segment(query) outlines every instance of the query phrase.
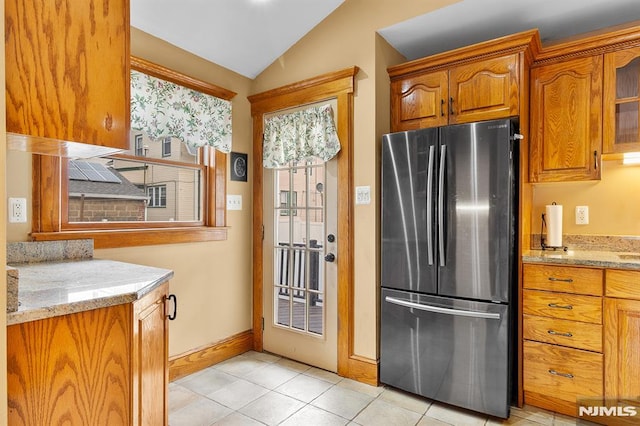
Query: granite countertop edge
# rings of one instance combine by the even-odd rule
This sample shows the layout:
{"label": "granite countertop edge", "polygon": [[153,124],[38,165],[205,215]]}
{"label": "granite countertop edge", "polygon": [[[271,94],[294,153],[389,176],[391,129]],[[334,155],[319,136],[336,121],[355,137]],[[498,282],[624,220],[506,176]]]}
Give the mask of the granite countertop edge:
{"label": "granite countertop edge", "polygon": [[569,250],[565,252],[559,251],[528,250],[523,252],[521,260],[525,263],[541,263],[567,265],[588,266],[602,268],[636,270],[640,270],[640,254],[636,253],[602,251],[580,250]]}
{"label": "granite countertop edge", "polygon": [[[14,264],[9,266],[18,270],[35,268],[47,265],[65,264],[65,269],[73,273],[74,266],[91,263],[100,262],[100,266],[116,265],[125,271],[130,268],[133,275],[137,274],[138,279],[132,277],[131,282],[136,288],[98,297],[88,297],[84,299],[75,301],[67,301],[55,300],[48,303],[46,299],[33,304],[28,304],[24,307],[19,307],[18,311],[7,313],[7,326],[101,308],[135,302],[151,292],[156,288],[173,277],[174,272],[170,270],[120,262],[96,259],[68,262],[54,262],[43,264]],[[72,290],[77,283],[66,284],[62,276],[62,280],[46,289],[67,291]],[[31,284],[25,281],[24,274],[20,276],[21,284],[27,287]],[[91,287],[92,291],[101,291],[99,284]],[[140,280],[140,275],[145,275],[148,279]],[[117,283],[123,286],[123,281]],[[81,286],[77,290],[84,290]]]}

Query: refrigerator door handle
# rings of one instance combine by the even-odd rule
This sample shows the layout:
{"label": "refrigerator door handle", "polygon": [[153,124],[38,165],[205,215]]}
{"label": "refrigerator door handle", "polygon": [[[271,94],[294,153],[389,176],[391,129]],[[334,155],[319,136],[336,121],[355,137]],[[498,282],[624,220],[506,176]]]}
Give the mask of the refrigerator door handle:
{"label": "refrigerator door handle", "polygon": [[482,312],[445,308],[429,305],[425,305],[387,296],[384,301],[394,304],[415,309],[431,312],[450,315],[470,317],[476,318],[500,320],[501,317],[499,313]]}
{"label": "refrigerator door handle", "polygon": [[446,149],[446,145],[442,145],[441,148],[439,170],[438,197],[438,234],[439,252],[440,266],[445,267],[445,258],[444,235],[444,188]]}
{"label": "refrigerator door handle", "polygon": [[435,148],[432,144],[429,148],[428,170],[427,177],[427,215],[426,219],[427,227],[427,243],[428,265],[433,265],[433,243],[432,226],[433,216],[433,174],[434,156]]}

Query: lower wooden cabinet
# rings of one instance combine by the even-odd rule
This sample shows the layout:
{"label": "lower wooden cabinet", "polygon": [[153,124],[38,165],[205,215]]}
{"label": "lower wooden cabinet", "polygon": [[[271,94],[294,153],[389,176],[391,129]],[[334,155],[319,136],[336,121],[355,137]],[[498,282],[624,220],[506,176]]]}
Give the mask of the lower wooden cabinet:
{"label": "lower wooden cabinet", "polygon": [[168,374],[168,325],[164,308],[169,283],[165,283],[133,304],[124,304],[7,326],[7,339],[8,425],[47,425],[51,424],[80,425],[166,425],[168,421],[167,398]]}
{"label": "lower wooden cabinet", "polygon": [[577,398],[603,398],[603,354],[532,341],[524,341],[523,364],[525,397],[527,403],[573,416],[577,416]]}
{"label": "lower wooden cabinet", "polygon": [[537,264],[524,266],[523,287],[523,384],[525,403],[576,417],[580,399],[601,400],[604,394],[603,363],[603,314],[602,310],[603,274],[602,269]]}
{"label": "lower wooden cabinet", "polygon": [[640,395],[640,271],[607,270],[606,275],[605,320],[605,340],[604,347],[606,364],[605,365],[605,396],[611,400],[623,400],[631,398],[637,401]]}

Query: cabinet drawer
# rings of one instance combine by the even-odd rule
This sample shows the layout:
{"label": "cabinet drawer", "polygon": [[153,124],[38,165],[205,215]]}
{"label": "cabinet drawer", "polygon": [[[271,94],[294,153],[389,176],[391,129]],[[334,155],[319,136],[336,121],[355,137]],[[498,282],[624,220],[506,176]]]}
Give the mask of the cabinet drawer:
{"label": "cabinet drawer", "polygon": [[602,324],[602,297],[588,296],[549,292],[533,290],[523,290],[523,313],[525,314],[591,323]]}
{"label": "cabinet drawer", "polygon": [[554,344],[592,351],[598,352],[602,352],[602,325],[551,318],[541,317],[528,315],[524,315],[523,324],[523,335],[525,339]]}
{"label": "cabinet drawer", "polygon": [[603,295],[603,271],[600,269],[545,265],[523,264],[523,269],[524,273],[523,278],[523,284],[524,288],[579,294],[599,296]]}
{"label": "cabinet drawer", "polygon": [[622,270],[606,270],[606,296],[611,297],[634,299],[640,299],[640,272],[636,271]]}
{"label": "cabinet drawer", "polygon": [[589,352],[542,343],[525,341],[523,351],[523,366],[524,390],[554,397],[569,402],[576,403],[576,399],[580,397],[603,397],[603,354]]}

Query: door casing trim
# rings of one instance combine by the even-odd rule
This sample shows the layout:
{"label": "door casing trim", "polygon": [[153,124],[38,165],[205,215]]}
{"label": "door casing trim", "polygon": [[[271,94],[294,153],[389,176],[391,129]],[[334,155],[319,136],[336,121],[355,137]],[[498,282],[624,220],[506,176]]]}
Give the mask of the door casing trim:
{"label": "door casing trim", "polygon": [[337,231],[339,236],[337,249],[340,254],[337,259],[338,267],[338,328],[337,345],[338,375],[347,377],[374,385],[378,385],[378,370],[377,361],[359,356],[353,353],[354,321],[353,208],[354,201],[353,156],[353,127],[355,78],[360,68],[355,66],[294,83],[247,97],[250,102],[253,122],[253,310],[253,348],[258,352],[263,350],[262,320],[263,316],[263,184],[263,131],[264,115],[286,109],[331,99],[337,99],[337,130],[342,149],[336,157],[338,164],[338,197],[337,202],[338,216]]}

